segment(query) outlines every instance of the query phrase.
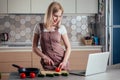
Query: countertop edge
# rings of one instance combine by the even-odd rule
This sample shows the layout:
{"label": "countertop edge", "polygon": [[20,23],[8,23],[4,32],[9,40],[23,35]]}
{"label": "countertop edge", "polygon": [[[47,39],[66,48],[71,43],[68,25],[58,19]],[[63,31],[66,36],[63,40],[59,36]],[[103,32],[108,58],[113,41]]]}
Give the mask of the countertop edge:
{"label": "countertop edge", "polygon": [[[0,47],[0,52],[9,52],[7,51],[12,52],[18,51],[23,52],[28,52],[32,51],[32,47],[12,47],[2,46],[4,47]],[[92,45],[88,45],[86,46],[75,46],[71,48],[73,50],[71,51],[75,51],[88,50],[101,50],[102,48],[102,46],[100,45],[90,46]]]}

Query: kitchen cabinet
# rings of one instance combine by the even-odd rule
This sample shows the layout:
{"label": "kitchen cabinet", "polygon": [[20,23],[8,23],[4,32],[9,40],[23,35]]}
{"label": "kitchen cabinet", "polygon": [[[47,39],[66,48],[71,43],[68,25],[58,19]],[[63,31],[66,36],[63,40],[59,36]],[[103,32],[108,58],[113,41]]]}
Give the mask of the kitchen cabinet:
{"label": "kitchen cabinet", "polygon": [[32,62],[31,57],[31,52],[27,51],[29,52],[24,51],[26,52],[16,52],[18,51],[14,52],[10,51],[11,52],[0,52],[0,72],[13,72],[17,71],[17,68],[13,67],[12,64],[16,64],[24,67],[31,67],[31,60]]}
{"label": "kitchen cabinet", "polygon": [[[49,5],[52,1],[55,1],[60,2],[60,3],[64,9],[64,13],[97,13],[98,11],[98,0],[42,0],[44,1],[40,0],[0,0],[0,13],[16,13],[23,14],[30,13],[28,14],[37,13],[45,13]],[[71,6],[66,5],[68,4]]]}
{"label": "kitchen cabinet", "polygon": [[[54,1],[60,2],[60,3],[64,9],[64,13],[75,13],[75,0],[49,0],[45,1],[39,0],[31,0],[31,13],[45,13],[50,3]],[[65,5],[68,4],[69,1],[69,5],[72,5],[68,7],[68,6]]]}
{"label": "kitchen cabinet", "polygon": [[8,0],[8,13],[30,13],[30,0]]}
{"label": "kitchen cabinet", "polygon": [[[77,0],[53,0],[59,2],[62,6],[64,10],[64,13],[75,13],[75,7],[76,9],[75,4],[76,4],[75,1]],[[70,6],[68,6],[69,3]]]}
{"label": "kitchen cabinet", "polygon": [[[16,68],[11,65],[14,64],[20,65],[24,67],[31,67],[40,68],[38,69],[43,70],[42,65],[40,63],[40,59],[41,59],[36,53],[32,52],[32,48],[30,47],[19,47],[21,48],[17,47],[0,47],[0,72],[13,72],[18,70]],[[88,55],[91,53],[101,52],[101,48],[103,47],[99,46],[79,46],[81,47],[76,47],[72,48],[72,50],[69,60],[70,69],[73,70],[82,70],[86,69],[87,59],[88,61]]]}
{"label": "kitchen cabinet", "polygon": [[31,13],[45,13],[49,5],[53,0],[31,0]]}
{"label": "kitchen cabinet", "polygon": [[[74,50],[72,51],[70,56],[69,61],[70,70],[85,70],[86,68],[88,57],[88,56],[90,53],[94,53],[101,52],[101,48],[100,50]],[[35,67],[40,68],[42,71],[43,69],[40,63],[40,57],[39,57],[34,53],[32,53],[32,58],[33,62],[32,60],[32,66]]]}
{"label": "kitchen cabinet", "polygon": [[36,54],[37,53],[32,52],[32,67],[35,67],[41,69],[39,70],[43,70],[42,65],[40,63],[41,58]]}
{"label": "kitchen cabinet", "polygon": [[77,9],[77,13],[98,13],[98,0],[76,0],[77,2],[76,1]]}
{"label": "kitchen cabinet", "polygon": [[90,53],[94,53],[101,52],[101,50],[82,50],[80,51],[72,51],[70,56],[69,61],[70,70],[86,70],[87,63],[88,57],[88,56]]}
{"label": "kitchen cabinet", "polygon": [[0,0],[0,13],[7,13],[7,0]]}

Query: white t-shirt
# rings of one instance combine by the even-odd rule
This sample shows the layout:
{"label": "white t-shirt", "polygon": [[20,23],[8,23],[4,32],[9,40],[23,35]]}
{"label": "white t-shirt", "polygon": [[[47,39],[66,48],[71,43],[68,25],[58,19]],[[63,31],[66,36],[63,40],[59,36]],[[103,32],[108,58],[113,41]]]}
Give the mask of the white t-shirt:
{"label": "white t-shirt", "polygon": [[[67,33],[67,31],[64,25],[60,25],[60,26],[58,30],[59,33],[62,34],[62,35]],[[40,34],[41,33],[40,26],[39,24],[36,24],[34,29],[33,33]],[[48,30],[44,28],[43,32],[44,30],[44,32],[48,32]]]}

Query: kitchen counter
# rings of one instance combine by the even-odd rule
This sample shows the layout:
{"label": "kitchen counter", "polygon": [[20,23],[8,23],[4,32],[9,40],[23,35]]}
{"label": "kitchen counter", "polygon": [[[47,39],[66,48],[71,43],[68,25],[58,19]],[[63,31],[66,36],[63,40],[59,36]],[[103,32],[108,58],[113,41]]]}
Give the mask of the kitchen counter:
{"label": "kitchen counter", "polygon": [[[13,46],[4,45],[0,46],[0,52],[1,52],[14,51],[12,52],[17,51],[22,51],[20,52],[25,51],[32,51],[32,47],[30,46]],[[72,46],[72,51],[76,50],[74,51],[79,50],[77,51],[81,50],[79,51],[84,50],[101,50],[102,48],[102,46],[100,45],[84,45],[82,46]]]}
{"label": "kitchen counter", "polygon": [[[72,75],[68,74],[70,75],[66,77],[60,76],[50,77],[38,78],[38,77],[31,79],[32,78],[27,78],[24,80],[119,80],[120,78],[119,73],[120,75],[120,69],[110,69],[106,71],[106,72],[93,75],[88,76],[86,77],[82,76]],[[19,75],[17,74],[19,73],[14,72],[12,73],[10,73],[9,80],[22,80],[24,79],[20,79]]]}

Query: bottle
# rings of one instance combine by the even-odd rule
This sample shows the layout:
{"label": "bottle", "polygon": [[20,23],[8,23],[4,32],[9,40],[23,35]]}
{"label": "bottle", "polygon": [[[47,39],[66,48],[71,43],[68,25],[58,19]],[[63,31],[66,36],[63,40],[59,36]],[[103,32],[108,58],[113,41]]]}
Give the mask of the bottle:
{"label": "bottle", "polygon": [[92,41],[92,45],[94,45],[94,34],[92,34],[91,37]]}
{"label": "bottle", "polygon": [[95,45],[98,45],[98,37],[94,36],[94,39]]}

